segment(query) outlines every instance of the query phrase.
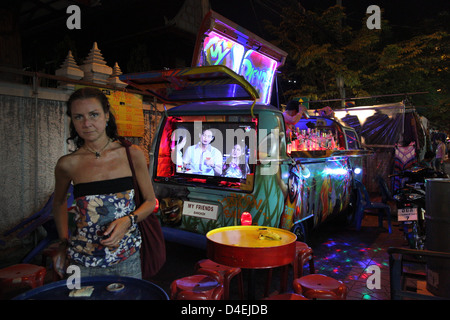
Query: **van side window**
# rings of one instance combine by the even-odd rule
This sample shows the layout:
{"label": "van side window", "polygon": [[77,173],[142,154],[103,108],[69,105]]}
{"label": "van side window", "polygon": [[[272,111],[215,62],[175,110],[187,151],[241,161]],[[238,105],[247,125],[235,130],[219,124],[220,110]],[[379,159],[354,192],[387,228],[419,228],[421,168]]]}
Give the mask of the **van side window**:
{"label": "van side window", "polygon": [[345,131],[345,132],[347,140],[348,149],[351,150],[359,149],[359,142],[355,132],[354,131],[346,130]]}

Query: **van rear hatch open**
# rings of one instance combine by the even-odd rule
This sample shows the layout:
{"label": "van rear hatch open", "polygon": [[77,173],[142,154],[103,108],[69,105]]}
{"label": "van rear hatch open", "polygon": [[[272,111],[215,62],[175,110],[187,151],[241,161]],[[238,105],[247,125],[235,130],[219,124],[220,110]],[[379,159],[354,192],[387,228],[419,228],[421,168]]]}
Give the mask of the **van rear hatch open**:
{"label": "van rear hatch open", "polygon": [[199,101],[232,100],[254,100],[258,98],[258,93],[243,77],[238,75],[227,67],[223,66],[207,66],[203,67],[186,68],[126,74],[120,76],[120,80],[133,86],[158,98],[163,102],[176,104]]}

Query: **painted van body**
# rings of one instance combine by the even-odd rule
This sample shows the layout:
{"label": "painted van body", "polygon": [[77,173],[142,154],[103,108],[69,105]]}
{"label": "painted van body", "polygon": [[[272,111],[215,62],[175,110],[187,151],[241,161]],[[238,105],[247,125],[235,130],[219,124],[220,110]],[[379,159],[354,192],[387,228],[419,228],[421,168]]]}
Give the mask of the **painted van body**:
{"label": "painted van body", "polygon": [[[329,133],[328,140],[334,140],[334,144],[319,147],[316,141],[310,145],[293,142],[292,134],[287,135],[282,111],[269,104],[277,69],[284,64],[287,54],[283,51],[214,12],[210,12],[205,18],[199,31],[191,68],[186,68],[122,75],[120,79],[136,88],[151,94],[161,101],[177,106],[166,110],[154,137],[150,159],[150,167],[156,194],[160,203],[160,217],[166,239],[197,245],[197,238],[202,243],[205,234],[212,229],[240,224],[242,215],[247,212],[251,214],[253,225],[277,227],[293,231],[302,239],[305,235],[305,227],[317,225],[331,215],[346,209],[350,201],[352,182],[355,177],[355,168],[361,166],[359,137],[353,130],[332,119],[313,116],[300,122],[295,132],[299,139],[313,128],[315,137],[319,138],[318,129],[324,136]],[[209,147],[199,157],[202,165],[191,166],[192,150],[187,147],[200,145],[204,127],[211,130],[204,135],[212,138]],[[241,151],[239,168],[233,161],[233,146],[239,142]],[[231,166],[234,172],[233,177],[227,174]]]}
{"label": "painted van body", "polygon": [[[346,132],[351,132],[352,137],[357,137],[353,129],[344,127],[334,120],[326,119],[331,127],[339,128],[343,134],[340,143],[346,147],[339,150],[318,150],[287,153],[286,134],[282,112],[270,105],[254,105],[250,102],[206,102],[183,105],[169,110],[162,120],[152,147],[153,152],[150,170],[154,178],[155,191],[160,201],[162,226],[203,235],[216,228],[241,224],[241,217],[244,212],[250,213],[254,225],[277,227],[293,231],[300,236],[304,235],[306,227],[314,227],[332,215],[341,212],[347,208],[350,202],[355,169],[361,167],[360,150],[347,148]],[[182,178],[162,175],[157,168],[164,165],[161,156],[168,137],[167,126],[174,117],[180,121],[189,116],[190,121],[197,120],[203,123],[210,117],[218,117],[222,119],[238,118],[244,122],[254,120],[257,136],[257,150],[251,150],[258,155],[255,162],[250,164],[252,170],[245,181],[230,183],[219,178]],[[318,119],[312,116],[307,123]]]}

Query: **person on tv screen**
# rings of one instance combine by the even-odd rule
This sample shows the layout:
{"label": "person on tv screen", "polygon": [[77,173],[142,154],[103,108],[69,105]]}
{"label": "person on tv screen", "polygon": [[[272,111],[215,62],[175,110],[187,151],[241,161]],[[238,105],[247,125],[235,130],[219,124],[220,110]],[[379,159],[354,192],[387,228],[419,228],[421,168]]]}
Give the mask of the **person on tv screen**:
{"label": "person on tv screen", "polygon": [[174,163],[175,163],[176,167],[176,172],[183,172],[184,168],[183,159],[183,155],[182,151],[186,143],[187,139],[187,135],[189,134],[186,129],[181,127],[176,130],[176,131],[172,133],[171,146],[171,158]]}
{"label": "person on tv screen", "polygon": [[188,147],[183,157],[183,161],[186,169],[186,173],[189,173],[203,175],[222,175],[222,155],[221,151],[211,145],[211,143],[214,139],[213,131],[208,128],[204,128],[202,132],[199,136],[200,141],[196,144]]}
{"label": "person on tv screen", "polygon": [[248,165],[245,160],[245,146],[244,148],[239,144],[235,144],[233,148],[229,157],[226,162],[223,166],[223,176],[226,177],[241,178],[241,179],[245,178],[250,173],[250,169]]}

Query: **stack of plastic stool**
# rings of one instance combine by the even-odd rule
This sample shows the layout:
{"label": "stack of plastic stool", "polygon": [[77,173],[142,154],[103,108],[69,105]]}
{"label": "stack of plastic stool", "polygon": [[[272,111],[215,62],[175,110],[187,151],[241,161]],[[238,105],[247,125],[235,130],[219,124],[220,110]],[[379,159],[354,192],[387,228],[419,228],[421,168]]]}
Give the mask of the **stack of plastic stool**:
{"label": "stack of plastic stool", "polygon": [[222,300],[224,291],[223,285],[214,279],[206,275],[201,274],[197,274],[175,280],[171,283],[170,292],[170,298],[173,300]]}
{"label": "stack of plastic stool", "polygon": [[[50,245],[42,251],[42,266],[45,267],[46,267],[47,263],[47,258],[50,258],[51,264],[53,259],[53,258],[59,251],[59,244],[57,243],[55,243]],[[52,280],[55,281],[61,280],[61,278],[53,269]]]}
{"label": "stack of plastic stool", "polygon": [[[309,270],[311,274],[315,274],[313,251],[305,242],[296,241],[295,257],[292,263],[293,269],[294,278],[300,278],[303,274],[303,269],[305,264],[309,261]],[[272,276],[272,269],[268,269],[268,271],[264,296],[267,297],[269,294],[269,290],[271,282]]]}
{"label": "stack of plastic stool", "polygon": [[309,263],[309,270],[310,274],[314,274],[315,272],[314,262],[313,251],[306,243],[298,241],[296,241],[296,249],[295,258],[293,264],[294,278],[299,278],[303,276],[303,270],[304,266],[308,261]]}
{"label": "stack of plastic stool", "polygon": [[294,292],[301,294],[309,299],[320,299],[341,300],[345,300],[347,295],[348,289],[346,285],[342,282],[333,278],[320,274],[310,274],[294,280],[293,285]]}
{"label": "stack of plastic stool", "polygon": [[265,298],[263,299],[266,300],[310,300],[300,294],[294,293],[281,293],[283,294],[279,294]]}
{"label": "stack of plastic stool", "polygon": [[0,297],[3,297],[4,293],[9,289],[16,288],[23,286],[23,284],[27,285],[33,289],[40,286],[44,285],[44,280],[46,273],[46,269],[40,266],[29,264],[18,264],[0,269]]}
{"label": "stack of plastic stool", "polygon": [[224,293],[223,300],[229,300],[230,285],[231,279],[236,276],[238,277],[238,281],[239,295],[240,299],[244,299],[243,280],[241,269],[237,267],[231,267],[219,264],[209,259],[204,259],[197,262],[195,269],[196,273],[200,274],[204,274],[210,276],[223,285],[224,289]]}

